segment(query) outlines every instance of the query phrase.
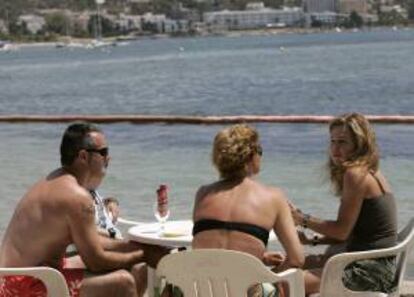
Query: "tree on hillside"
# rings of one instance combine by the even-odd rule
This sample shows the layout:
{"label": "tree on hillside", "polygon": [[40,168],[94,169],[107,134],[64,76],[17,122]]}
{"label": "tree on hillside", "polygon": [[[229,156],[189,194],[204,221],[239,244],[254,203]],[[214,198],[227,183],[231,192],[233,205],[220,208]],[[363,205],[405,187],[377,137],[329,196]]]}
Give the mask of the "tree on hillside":
{"label": "tree on hillside", "polygon": [[379,15],[379,23],[382,25],[388,26],[392,26],[406,23],[406,19],[400,14],[395,10],[392,10],[392,11],[384,13],[384,12]]}
{"label": "tree on hillside", "polygon": [[100,17],[101,23],[101,30],[102,36],[98,36],[98,27],[97,29],[98,23],[98,16],[96,15],[91,15],[91,16],[88,22],[88,30],[91,36],[96,37],[108,36],[112,36],[118,33],[117,30],[111,21],[103,16]]}
{"label": "tree on hillside", "polygon": [[4,0],[0,1],[0,18],[7,20],[11,23],[15,23],[20,15],[26,13],[30,11],[30,6],[26,4],[26,0]]}
{"label": "tree on hillside", "polygon": [[409,0],[407,1],[407,5],[406,7],[408,11],[408,17],[410,20],[414,20],[414,0]]}
{"label": "tree on hillside", "polygon": [[24,22],[22,22],[18,24],[17,22],[12,22],[14,23],[10,23],[9,30],[10,28],[10,35],[13,35],[21,37],[21,36],[30,35],[30,33],[28,29],[27,28],[27,24]]}
{"label": "tree on hillside", "polygon": [[356,11],[352,11],[349,17],[349,19],[347,23],[346,24],[347,27],[355,28],[359,28],[362,27],[363,23],[363,19],[362,18]]}
{"label": "tree on hillside", "polygon": [[61,13],[55,13],[45,17],[46,25],[46,30],[60,35],[65,35],[69,34],[70,28],[70,21],[68,17],[65,14]]}

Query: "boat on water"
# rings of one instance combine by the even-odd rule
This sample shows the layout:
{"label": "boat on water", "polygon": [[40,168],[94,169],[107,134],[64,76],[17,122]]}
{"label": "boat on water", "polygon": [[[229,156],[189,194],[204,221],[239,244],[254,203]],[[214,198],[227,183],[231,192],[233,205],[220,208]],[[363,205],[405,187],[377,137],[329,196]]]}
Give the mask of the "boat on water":
{"label": "boat on water", "polygon": [[87,43],[85,47],[89,49],[98,48],[113,46],[117,46],[117,43],[115,41],[111,42],[109,41],[105,41],[101,39],[95,39],[88,43]]}
{"label": "boat on water", "polygon": [[105,0],[95,0],[96,6],[97,7],[96,14],[96,19],[93,24],[94,24],[94,39],[89,42],[76,42],[72,40],[68,33],[68,28],[66,28],[66,40],[61,41],[56,43],[55,46],[57,48],[71,48],[69,49],[78,48],[92,49],[99,48],[103,48],[112,46],[116,46],[118,45],[117,41],[107,41],[102,39],[102,24],[100,6],[105,3]]}
{"label": "boat on water", "polygon": [[57,42],[55,45],[56,48],[86,48],[86,44],[84,43],[79,42],[75,42],[70,40],[71,41]]}
{"label": "boat on water", "polygon": [[8,41],[4,41],[0,40],[0,52],[8,52],[13,51],[18,49],[17,45],[13,44]]}
{"label": "boat on water", "polygon": [[90,49],[106,47],[112,46],[116,46],[119,44],[116,42],[105,41],[101,40],[95,39],[91,41],[83,43],[81,42],[57,42],[55,45],[56,48],[62,49],[67,48],[72,49],[77,48]]}
{"label": "boat on water", "polygon": [[95,48],[99,48],[111,46],[115,46],[117,45],[116,41],[106,41],[102,39],[102,21],[101,16],[100,5],[104,4],[106,0],[95,0],[96,5],[97,9],[96,14],[96,23],[94,23],[95,27],[95,39],[90,42],[86,45],[86,48],[90,48],[91,49]]}

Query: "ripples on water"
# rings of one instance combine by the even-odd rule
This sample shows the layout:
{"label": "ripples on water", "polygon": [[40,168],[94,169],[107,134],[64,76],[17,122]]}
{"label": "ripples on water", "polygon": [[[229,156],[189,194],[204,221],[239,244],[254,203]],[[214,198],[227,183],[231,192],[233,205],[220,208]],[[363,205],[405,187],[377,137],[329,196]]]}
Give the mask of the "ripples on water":
{"label": "ripples on water", "polygon": [[412,108],[410,100],[414,92],[414,87],[411,80],[414,74],[414,61],[412,54],[414,31],[402,31],[360,32],[356,33],[262,36],[231,38],[205,38],[183,39],[140,40],[124,47],[112,48],[104,51],[78,49],[70,50],[49,48],[23,49],[17,52],[0,56],[0,74],[2,85],[0,96],[2,103],[1,113],[83,113],[202,114],[330,114],[352,109],[367,113],[408,113]]}

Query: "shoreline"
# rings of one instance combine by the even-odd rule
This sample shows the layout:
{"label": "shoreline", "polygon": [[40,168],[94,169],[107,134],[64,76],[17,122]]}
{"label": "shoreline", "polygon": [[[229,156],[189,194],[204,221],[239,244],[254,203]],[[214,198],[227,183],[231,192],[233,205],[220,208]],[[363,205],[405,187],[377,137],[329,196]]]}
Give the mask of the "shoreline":
{"label": "shoreline", "polygon": [[[102,38],[102,42],[117,43],[152,39],[169,38],[194,38],[217,37],[226,37],[231,38],[245,36],[270,36],[295,34],[300,35],[315,34],[346,33],[365,32],[389,30],[397,31],[398,30],[413,30],[414,26],[381,26],[379,27],[347,28],[331,27],[333,28],[274,28],[262,29],[222,31],[210,32],[205,32],[198,34],[183,34],[177,35],[159,34],[139,35],[135,36],[121,35]],[[59,44],[71,42],[85,46],[92,43],[95,39],[93,38],[80,38],[67,36],[63,36],[54,41],[32,41],[34,42],[22,41],[10,42],[10,44],[19,48],[32,47],[51,47],[56,46]]]}

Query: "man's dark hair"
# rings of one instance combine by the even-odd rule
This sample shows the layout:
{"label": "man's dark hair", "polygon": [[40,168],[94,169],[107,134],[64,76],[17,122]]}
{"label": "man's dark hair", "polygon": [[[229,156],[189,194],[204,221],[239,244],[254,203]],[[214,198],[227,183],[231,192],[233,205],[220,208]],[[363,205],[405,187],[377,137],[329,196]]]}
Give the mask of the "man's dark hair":
{"label": "man's dark hair", "polygon": [[89,134],[89,133],[93,132],[97,132],[102,133],[102,131],[95,125],[91,123],[83,122],[77,122],[72,124],[65,130],[60,147],[61,163],[62,166],[67,166],[71,165],[76,158],[78,153],[81,149],[87,149],[94,148],[94,144]]}

